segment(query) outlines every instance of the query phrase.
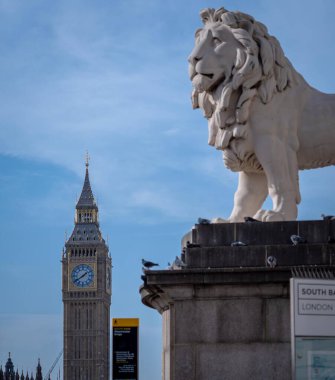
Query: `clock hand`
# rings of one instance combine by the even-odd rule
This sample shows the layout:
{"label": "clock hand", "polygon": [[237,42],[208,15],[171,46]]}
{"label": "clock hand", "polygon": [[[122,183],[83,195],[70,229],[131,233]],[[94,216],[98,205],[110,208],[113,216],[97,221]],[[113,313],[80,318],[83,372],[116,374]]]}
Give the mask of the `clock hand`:
{"label": "clock hand", "polygon": [[86,272],[83,274],[74,281],[77,282],[82,278],[88,274],[88,272]]}

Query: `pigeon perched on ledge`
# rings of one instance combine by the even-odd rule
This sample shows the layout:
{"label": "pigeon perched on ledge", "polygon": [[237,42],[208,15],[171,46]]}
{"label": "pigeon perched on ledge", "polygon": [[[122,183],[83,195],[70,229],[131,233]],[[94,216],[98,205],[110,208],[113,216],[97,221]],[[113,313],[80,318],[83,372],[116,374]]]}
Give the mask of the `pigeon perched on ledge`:
{"label": "pigeon perched on ledge", "polygon": [[321,214],[322,219],[326,221],[330,221],[335,220],[335,216],[333,215],[329,215]]}
{"label": "pigeon perched on ledge", "polygon": [[307,240],[304,238],[298,235],[291,235],[290,238],[294,246],[298,246],[296,245],[307,243]]}
{"label": "pigeon perched on ledge", "polygon": [[240,241],[234,241],[230,244],[232,247],[241,246],[247,246],[247,244]]}
{"label": "pigeon perched on ledge", "polygon": [[270,265],[268,266],[272,268],[276,267],[277,263],[277,261],[276,257],[272,256],[268,256],[267,259],[267,264]]}
{"label": "pigeon perched on ledge", "polygon": [[211,224],[211,221],[208,219],[203,218],[199,217],[198,220],[198,224],[206,225]]}
{"label": "pigeon perched on ledge", "polygon": [[145,269],[149,269],[155,266],[159,266],[159,264],[151,262],[152,261],[149,261],[142,259],[142,265],[143,265]]}
{"label": "pigeon perched on ledge", "polygon": [[262,222],[249,216],[246,217],[244,217],[244,221],[249,223],[252,222]]}

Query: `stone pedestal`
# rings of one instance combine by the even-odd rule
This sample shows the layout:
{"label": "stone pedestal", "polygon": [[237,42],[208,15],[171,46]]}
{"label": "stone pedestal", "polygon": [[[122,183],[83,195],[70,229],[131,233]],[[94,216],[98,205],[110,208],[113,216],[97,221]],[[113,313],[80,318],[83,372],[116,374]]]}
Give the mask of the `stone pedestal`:
{"label": "stone pedestal", "polygon": [[[163,319],[163,380],[215,380],[232,379],[245,380],[256,379],[290,380],[291,373],[289,278],[295,275],[301,276],[324,277],[334,268],[335,258],[335,245],[331,243],[335,235],[335,221],[305,221],[301,222],[252,223],[196,225],[192,231],[184,237],[182,257],[187,266],[181,270],[147,271],[143,277],[144,283],[140,290],[143,304],[160,311]],[[289,237],[294,234],[302,236],[307,240],[306,244],[293,246]],[[234,241],[243,241],[247,246],[233,247],[229,245]],[[268,257],[273,256],[277,264],[271,268]]]}

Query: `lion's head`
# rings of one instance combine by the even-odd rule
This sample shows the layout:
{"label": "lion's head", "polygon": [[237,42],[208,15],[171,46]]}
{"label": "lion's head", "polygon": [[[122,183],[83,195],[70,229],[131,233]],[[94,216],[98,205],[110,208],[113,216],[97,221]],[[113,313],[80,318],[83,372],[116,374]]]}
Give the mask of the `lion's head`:
{"label": "lion's head", "polygon": [[189,74],[193,84],[192,102],[194,108],[202,108],[206,117],[209,121],[209,144],[225,151],[225,162],[227,166],[236,171],[243,170],[246,160],[250,161],[247,166],[254,166],[255,171],[261,170],[256,158],[252,156],[252,152],[246,147],[241,148],[241,144],[236,144],[236,139],[246,139],[248,133],[247,126],[251,104],[254,98],[258,97],[264,104],[269,103],[276,92],[282,92],[296,81],[298,75],[284,55],[279,43],[275,37],[269,35],[266,27],[251,16],[240,12],[230,12],[221,7],[220,9],[205,9],[200,14],[205,27],[196,31],[195,46],[189,58]]}

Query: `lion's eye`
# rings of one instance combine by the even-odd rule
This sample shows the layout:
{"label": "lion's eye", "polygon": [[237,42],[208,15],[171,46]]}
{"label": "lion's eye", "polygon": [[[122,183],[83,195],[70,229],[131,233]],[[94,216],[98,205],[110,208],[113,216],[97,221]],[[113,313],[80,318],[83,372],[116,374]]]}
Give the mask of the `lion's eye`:
{"label": "lion's eye", "polygon": [[214,36],[213,41],[215,47],[221,44],[222,42],[219,38],[215,37]]}
{"label": "lion's eye", "polygon": [[222,41],[218,38],[216,37],[214,37],[213,40],[215,46],[216,46],[220,45]]}

